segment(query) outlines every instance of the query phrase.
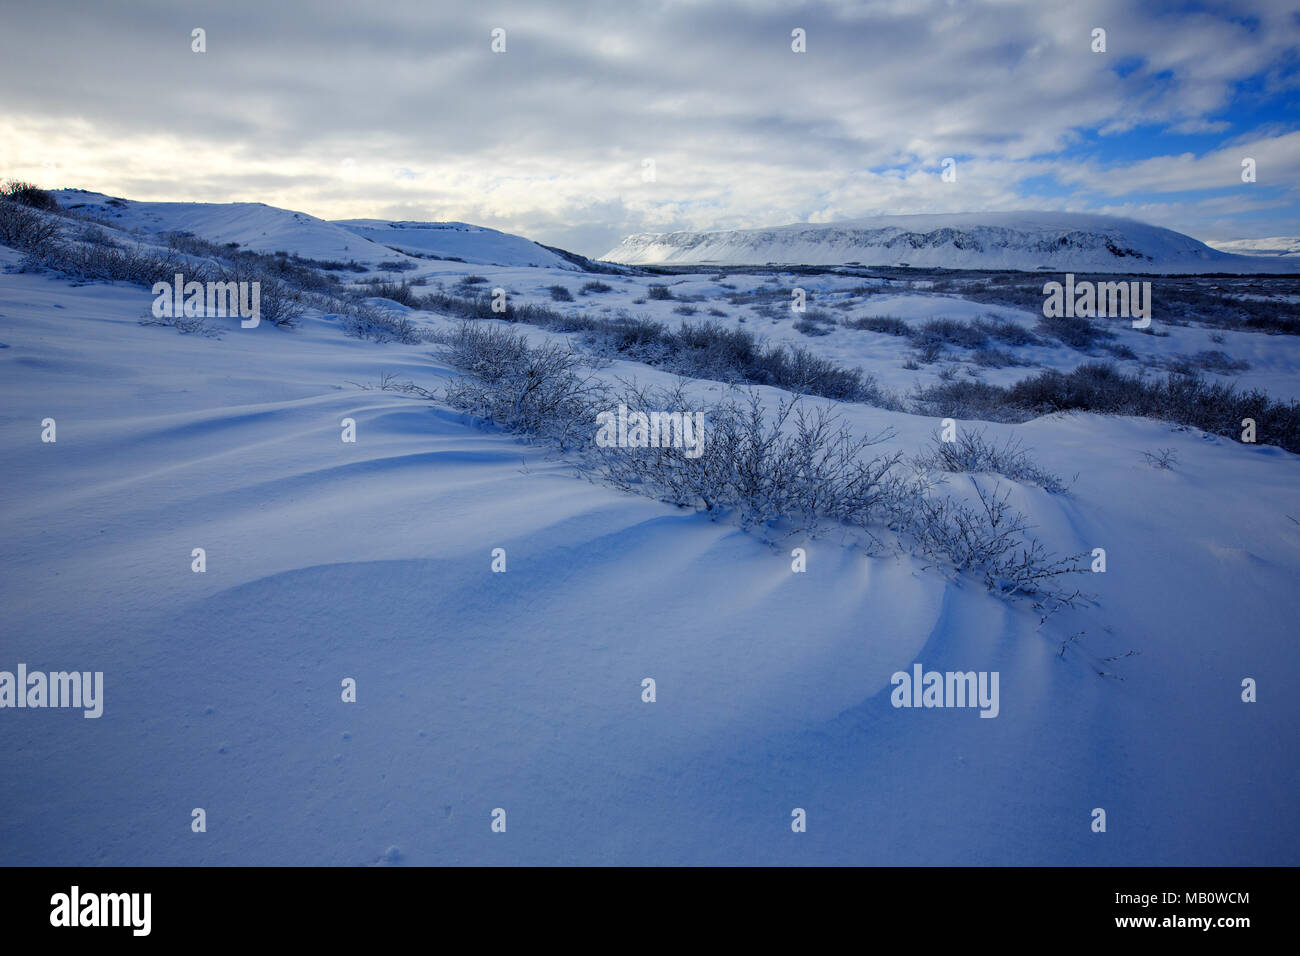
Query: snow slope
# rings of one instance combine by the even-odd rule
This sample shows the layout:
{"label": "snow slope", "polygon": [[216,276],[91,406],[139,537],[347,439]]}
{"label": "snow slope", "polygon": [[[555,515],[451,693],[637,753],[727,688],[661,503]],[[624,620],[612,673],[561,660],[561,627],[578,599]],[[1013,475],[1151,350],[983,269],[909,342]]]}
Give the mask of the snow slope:
{"label": "snow slope", "polygon": [[[1078,415],[992,429],[1025,438],[1043,467],[1080,478],[1067,498],[1018,485],[1014,498],[1056,550],[1108,549],[1109,571],[1085,581],[1097,605],[1040,618],[906,557],[868,558],[829,538],[768,544],[725,524],[579,480],[563,462],[433,404],[355,386],[388,371],[434,388],[451,373],[423,346],[378,346],[343,337],[331,316],[311,316],[295,331],[232,328],[214,340],[136,324],[151,299],[147,289],[0,274],[0,425],[6,478],[0,497],[0,668],[103,670],[106,706],[97,721],[68,710],[0,710],[0,862],[8,864],[862,864],[1300,864],[1300,820],[1292,809],[1300,777],[1296,568],[1300,565],[1297,457],[1267,446],[1248,447],[1151,422]],[[916,662],[933,669],[1000,672],[1000,714],[891,707],[890,674]],[[936,421],[852,405],[843,410],[853,429],[897,428],[889,449],[916,450]],[[1141,451],[1174,447],[1177,470],[1150,470]],[[601,374],[656,379],[646,368],[616,361]],[[789,549],[808,548],[808,572],[791,574]],[[1239,701],[1244,676],[1260,681],[1259,703]],[[57,443],[39,441],[43,418],[57,419]],[[1090,832],[1093,808],[1107,809],[1107,833]],[[340,681],[357,679],[357,703],[341,702]],[[358,442],[340,441],[342,418],[356,419]],[[194,807],[207,810],[207,833],[190,832]],[[790,831],[794,807],[808,811],[807,833]],[[657,680],[657,702],[642,703],[642,678]],[[190,571],[194,547],[206,548],[207,572]],[[496,547],[507,550],[507,573],[489,570]],[[491,832],[493,809],[508,811],[507,832]]]}
{"label": "snow slope", "polygon": [[443,258],[455,257],[468,263],[504,266],[542,267],[575,271],[577,267],[560,256],[530,240],[488,228],[453,222],[394,222],[379,220],[357,219],[335,221],[338,225],[357,235],[388,247],[418,256],[434,255]]}
{"label": "snow slope", "polygon": [[1228,255],[1180,233],[1127,219],[1079,213],[1015,212],[893,216],[820,224],[795,224],[776,228],[631,235],[602,258],[625,264],[679,264],[760,265],[768,263],[818,265],[857,263],[866,266],[909,266],[923,268],[1179,273],[1224,271],[1233,272],[1285,271],[1276,261]]}

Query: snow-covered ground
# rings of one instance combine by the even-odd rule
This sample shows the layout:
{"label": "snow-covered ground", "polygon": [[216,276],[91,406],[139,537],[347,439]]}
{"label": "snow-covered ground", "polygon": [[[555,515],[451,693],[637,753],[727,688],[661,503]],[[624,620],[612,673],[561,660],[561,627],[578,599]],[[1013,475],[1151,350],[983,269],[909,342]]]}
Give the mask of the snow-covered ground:
{"label": "snow-covered ground", "polygon": [[[1207,351],[1222,351],[1249,367],[1231,372],[1206,371],[1207,378],[1263,390],[1280,399],[1300,398],[1300,339],[1229,328],[1171,324],[1175,316],[1161,300],[1160,279],[1153,284],[1152,335],[1135,330],[1131,319],[1101,318],[1095,322],[1116,336],[1114,343],[1130,348],[1137,358],[1121,358],[1100,349],[1088,355],[1055,342],[1009,349],[1022,366],[981,367],[972,352],[951,348],[936,362],[908,368],[917,346],[906,338],[858,329],[844,323],[866,317],[893,316],[916,328],[933,319],[1014,323],[1032,332],[1043,313],[972,301],[955,295],[910,288],[895,290],[891,281],[844,275],[709,273],[643,277],[578,276],[542,270],[497,270],[481,288],[499,286],[510,291],[513,300],[540,303],[562,312],[602,316],[645,316],[670,325],[707,322],[723,328],[746,328],[774,343],[810,348],[842,365],[865,369],[885,387],[906,395],[916,386],[934,384],[949,368],[965,378],[1006,386],[1041,368],[1069,369],[1086,360],[1108,360],[1129,374],[1162,370],[1175,360]],[[799,331],[798,320],[816,311],[828,312],[839,321],[814,337]],[[580,296],[581,285],[594,278],[611,287],[609,292]],[[551,301],[550,285],[563,285],[576,298],[572,303]],[[665,284],[672,299],[646,298],[649,285]],[[771,298],[751,298],[736,306],[727,301],[729,295],[764,292]],[[791,310],[793,289],[805,291],[805,313]],[[446,272],[438,278],[452,287],[454,276]]]}
{"label": "snow-covered ground", "polygon": [[[364,387],[388,372],[433,389],[454,375],[431,345],[374,345],[344,336],[337,317],[312,313],[293,330],[237,327],[213,339],[138,324],[153,299],[147,289],[14,272],[19,255],[0,247],[0,431],[6,451],[0,539],[0,669],[103,671],[103,717],[52,709],[0,710],[0,861],[10,864],[892,863],[1033,864],[1298,864],[1298,750],[1300,503],[1296,455],[1143,420],[1077,414],[988,427],[992,435],[1022,437],[1042,467],[1076,480],[1067,496],[1007,482],[1042,539],[1062,554],[1106,548],[1108,569],[1081,582],[1094,600],[1048,618],[907,556],[868,557],[832,537],[775,540],[581,479],[566,462],[436,404]],[[411,275],[450,284],[472,271],[526,299],[549,301],[548,285],[570,285],[577,301],[551,305],[613,316],[622,308],[679,322],[682,297],[756,289],[764,276],[625,277],[419,259]],[[156,211],[173,229],[314,258],[361,258],[367,242],[338,224],[266,210],[243,223],[236,208]],[[866,369],[900,390],[934,369],[906,372],[899,339],[840,327],[819,338],[722,302],[723,318]],[[999,713],[891,706],[891,676],[920,662],[926,670],[999,673]],[[1216,347],[1253,362],[1242,382],[1297,396],[1294,337],[1231,332]],[[1032,314],[883,286],[851,314],[976,317],[1031,323]],[[896,430],[882,450],[921,450],[937,420],[848,404],[839,410],[854,431]],[[1124,334],[1133,347],[1195,352],[1212,330],[1169,327],[1169,338]],[[818,307],[863,279],[799,276]],[[600,375],[666,383],[666,373],[614,361]],[[1142,452],[1174,448],[1174,470],[1152,469]],[[669,283],[676,300],[637,302],[651,283]],[[1079,354],[1043,347],[1043,364],[1075,364]],[[451,319],[412,311],[416,324],[447,328]],[[1015,380],[1026,369],[987,370],[987,381]],[[1258,703],[1241,701],[1243,678],[1258,681]],[[807,549],[807,572],[791,572],[793,547]],[[578,295],[581,283],[599,279],[614,291]],[[206,810],[207,832],[191,832],[192,809]],[[807,811],[807,833],[791,831],[793,809]],[[191,571],[193,548],[206,549],[206,572]],[[45,418],[57,421],[57,442],[41,442]],[[493,549],[506,549],[507,572],[493,573]],[[340,699],[344,679],[356,679],[356,703]],[[355,420],[357,442],[341,441],[343,419]],[[1094,808],[1106,810],[1106,833],[1092,832]],[[495,809],[506,810],[507,832],[492,832]],[[656,681],[656,701],[643,703],[643,679]],[[374,263],[399,255],[375,242]],[[536,342],[565,337],[526,327]]]}

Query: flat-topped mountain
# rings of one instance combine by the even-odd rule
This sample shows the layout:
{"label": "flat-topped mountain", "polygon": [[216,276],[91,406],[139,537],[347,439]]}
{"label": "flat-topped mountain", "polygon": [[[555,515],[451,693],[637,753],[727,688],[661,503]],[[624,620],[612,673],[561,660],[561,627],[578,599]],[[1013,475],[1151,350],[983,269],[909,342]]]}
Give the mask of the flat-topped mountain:
{"label": "flat-topped mountain", "polygon": [[887,216],[827,223],[804,223],[771,228],[630,235],[602,258],[630,265],[669,264],[746,265],[779,264],[897,266],[929,268],[1171,273],[1292,271],[1296,265],[1282,260],[1236,255],[1216,250],[1188,235],[1129,219],[1091,214],[1051,212],[1000,212]]}

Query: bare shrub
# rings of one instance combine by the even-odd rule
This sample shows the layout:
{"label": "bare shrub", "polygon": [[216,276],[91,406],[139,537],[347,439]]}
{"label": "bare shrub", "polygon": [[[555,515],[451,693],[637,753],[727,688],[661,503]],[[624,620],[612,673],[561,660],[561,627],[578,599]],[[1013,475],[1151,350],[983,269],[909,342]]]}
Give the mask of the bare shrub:
{"label": "bare shrub", "polygon": [[908,336],[910,329],[908,324],[898,317],[886,315],[868,316],[844,321],[844,326],[848,328],[871,331],[898,336]]}
{"label": "bare shrub", "polygon": [[[742,526],[813,532],[832,524],[861,532],[874,548],[882,546],[881,536],[894,535],[900,547],[932,558],[957,571],[977,574],[988,588],[1004,596],[1025,594],[1067,605],[1080,595],[1059,586],[1062,576],[1083,571],[1078,558],[1056,558],[1031,536],[1024,517],[1008,508],[1007,495],[976,486],[977,506],[936,495],[923,477],[901,473],[902,453],[867,458],[863,452],[892,435],[855,436],[830,408],[809,409],[799,397],[781,401],[771,414],[752,390],[741,400],[729,399],[703,408],[689,399],[682,384],[665,390],[626,385],[618,392],[588,376],[577,353],[554,346],[530,347],[521,335],[501,327],[464,324],[444,338],[448,360],[466,374],[446,389],[447,402],[519,434],[567,449],[597,477],[623,490],[733,518]],[[594,441],[598,414],[611,410],[618,401],[634,408],[703,413],[705,424],[696,456],[684,444],[642,448],[602,447]],[[428,392],[403,386],[399,389],[430,398]]]}
{"label": "bare shrub", "polygon": [[219,282],[259,282],[259,319],[280,327],[290,327],[305,311],[302,291],[274,274],[268,272],[241,258],[219,265],[217,270]]}
{"label": "bare shrub", "polygon": [[1030,331],[1014,321],[1002,321],[991,316],[976,320],[971,323],[972,327],[992,340],[1011,347],[1020,347],[1041,344],[1041,340]]}
{"label": "bare shrub", "polygon": [[1064,557],[1049,553],[1041,542],[1031,536],[1026,518],[1008,506],[1009,491],[1000,493],[996,487],[988,491],[972,478],[977,501],[974,506],[949,498],[934,496],[916,496],[900,519],[902,533],[924,554],[944,561],[956,569],[978,575],[988,590],[1007,596],[1016,594],[1037,595],[1067,606],[1080,596],[1079,591],[1063,588],[1060,579],[1067,575],[1085,572],[1083,553]]}
{"label": "bare shrub", "polygon": [[419,308],[421,300],[409,282],[387,281],[377,279],[364,283],[367,293],[374,297],[387,299],[410,308]]}
{"label": "bare shrub", "polygon": [[422,334],[404,313],[381,309],[369,304],[343,301],[326,297],[304,297],[304,305],[310,305],[324,312],[335,312],[342,317],[345,334],[365,340],[377,342],[398,342],[404,344],[414,344],[423,340]]}
{"label": "bare shrub", "polygon": [[68,241],[54,243],[32,254],[33,264],[52,269],[75,278],[111,281],[124,281],[148,287],[159,281],[171,282],[178,273],[185,275],[187,280],[205,281],[213,276],[209,263],[170,251],[138,244],[133,247],[123,247],[107,241]]}
{"label": "bare shrub", "polygon": [[1171,360],[1169,367],[1171,371],[1186,374],[1194,374],[1200,371],[1223,374],[1229,374],[1249,370],[1251,364],[1247,361],[1234,359],[1222,350],[1203,350],[1190,356],[1180,355]]}
{"label": "bare shrub", "polygon": [[914,343],[923,350],[933,344],[942,346],[949,345],[971,349],[984,347],[987,343],[987,336],[981,329],[960,320],[948,318],[936,318],[928,321],[909,330],[909,335]]}
{"label": "bare shrub", "polygon": [[933,436],[931,449],[914,457],[913,462],[918,468],[954,473],[989,473],[1037,485],[1050,493],[1059,494],[1068,490],[1068,484],[1059,477],[1039,467],[1032,459],[1019,438],[1008,438],[1002,445],[986,437],[986,431],[969,428],[958,429],[954,442],[943,441],[938,432]]}
{"label": "bare shrub", "polygon": [[1259,439],[1294,452],[1300,452],[1300,401],[1278,402],[1260,390],[1238,391],[1234,384],[1208,381],[1201,376],[1172,373],[1160,380],[1122,374],[1111,362],[1089,362],[1066,373],[1048,369],[1005,388],[978,382],[940,383],[916,390],[911,402],[915,411],[940,417],[975,418],[989,421],[1018,422],[1049,413],[1076,410],[1116,415],[1130,415],[1188,425],[1240,442],[1244,419],[1255,420]]}
{"label": "bare shrub", "polygon": [[[891,437],[888,433],[862,437],[854,436],[834,412],[824,406],[811,410],[799,399],[783,400],[770,417],[757,394],[751,391],[740,401],[729,399],[704,409],[703,454],[693,458],[677,447],[596,449],[605,479],[616,486],[675,504],[711,511],[732,510],[742,528],[781,522],[796,530],[811,530],[830,520],[865,528],[886,521],[888,503],[903,486],[891,473],[902,454],[863,459],[862,451]],[[693,407],[679,384],[674,390],[629,389],[617,397],[631,408],[689,410]]]}
{"label": "bare shrub", "polygon": [[140,319],[139,324],[143,326],[169,327],[175,329],[182,334],[195,334],[207,338],[217,338],[221,337],[221,331],[208,325],[205,317],[169,316],[155,317],[151,313]]}
{"label": "bare shrub", "polygon": [[60,208],[52,193],[31,183],[13,180],[8,180],[0,188],[0,201],[10,201],[30,208],[58,214]]}
{"label": "bare shrub", "polygon": [[31,253],[42,254],[59,240],[61,233],[60,220],[56,217],[15,201],[4,199],[0,201],[0,242]]}
{"label": "bare shrub", "polygon": [[1038,320],[1037,330],[1044,336],[1054,339],[1071,348],[1081,351],[1090,351],[1101,342],[1114,338],[1114,333],[1083,317],[1043,317]]}
{"label": "bare shrub", "polygon": [[802,334],[810,336],[820,336],[827,335],[837,324],[836,320],[830,312],[820,309],[810,309],[792,326]]}
{"label": "bare shrub", "polygon": [[1158,470],[1171,470],[1178,462],[1175,450],[1171,448],[1163,448],[1153,452],[1144,450],[1143,455],[1147,463]]}
{"label": "bare shrub", "polygon": [[594,416],[591,410],[605,394],[605,386],[587,372],[578,352],[552,345],[531,348],[522,334],[499,327],[463,324],[445,340],[446,359],[467,374],[446,387],[445,398],[448,404],[530,438],[554,442],[562,449],[591,438]]}

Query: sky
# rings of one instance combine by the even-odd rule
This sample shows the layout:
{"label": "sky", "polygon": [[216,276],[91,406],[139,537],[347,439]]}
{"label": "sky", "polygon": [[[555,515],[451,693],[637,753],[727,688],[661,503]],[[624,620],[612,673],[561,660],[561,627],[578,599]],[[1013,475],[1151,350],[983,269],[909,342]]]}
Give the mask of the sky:
{"label": "sky", "polygon": [[[600,256],[631,233],[759,227],[893,214],[1038,209],[1125,215],[1207,240],[1300,235],[1300,5],[1282,0],[1174,3],[1113,0],[827,0],[823,2],[562,0],[365,2],[41,0],[6,6],[0,37],[0,177],[159,201],[257,201],[329,218],[455,220],[493,227],[585,254]],[[1255,181],[1243,182],[1244,160],[1253,160]],[[195,52],[194,30],[202,29],[205,52]]]}

